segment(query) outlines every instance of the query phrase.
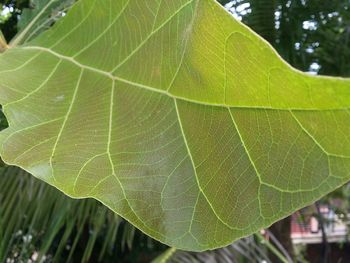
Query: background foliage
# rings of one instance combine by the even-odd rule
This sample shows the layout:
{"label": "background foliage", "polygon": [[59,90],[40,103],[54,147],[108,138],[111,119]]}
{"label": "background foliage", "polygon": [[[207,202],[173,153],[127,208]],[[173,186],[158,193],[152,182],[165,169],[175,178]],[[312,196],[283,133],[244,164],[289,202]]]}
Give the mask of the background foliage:
{"label": "background foliage", "polygon": [[[324,75],[345,76],[350,76],[350,69],[349,65],[350,57],[350,2],[342,0],[323,1],[319,0],[257,0],[253,1],[241,0],[230,1],[222,0],[220,2],[225,5],[228,9],[272,44],[282,56],[285,59],[293,66],[303,71],[310,71],[317,72]],[[314,66],[316,62],[320,67]]]}

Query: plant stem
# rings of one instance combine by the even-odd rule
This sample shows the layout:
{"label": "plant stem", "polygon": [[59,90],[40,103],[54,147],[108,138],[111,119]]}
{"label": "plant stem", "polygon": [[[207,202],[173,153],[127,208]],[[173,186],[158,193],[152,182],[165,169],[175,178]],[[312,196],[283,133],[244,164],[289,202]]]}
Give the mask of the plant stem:
{"label": "plant stem", "polygon": [[6,40],[1,31],[0,32],[0,53],[2,53],[7,49],[10,47],[8,46]]}
{"label": "plant stem", "polygon": [[281,262],[286,263],[292,263],[286,259],[271,243],[262,236],[262,234],[258,233],[255,234],[255,235],[259,240],[259,241],[267,247]]}

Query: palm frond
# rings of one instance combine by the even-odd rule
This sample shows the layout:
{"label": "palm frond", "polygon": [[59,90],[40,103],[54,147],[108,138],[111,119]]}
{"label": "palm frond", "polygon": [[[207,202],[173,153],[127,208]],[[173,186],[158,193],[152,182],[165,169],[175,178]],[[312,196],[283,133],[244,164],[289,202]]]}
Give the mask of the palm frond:
{"label": "palm frond", "polygon": [[0,262],[26,262],[30,259],[45,262],[87,262],[93,258],[96,261],[105,262],[106,258],[120,255],[132,247],[136,234],[146,247],[149,240],[134,228],[108,209],[94,200],[75,200],[67,197],[52,187],[36,179],[20,169],[15,167],[2,167],[0,171]]}
{"label": "palm frond", "polygon": [[207,251],[199,253],[190,252],[177,250],[173,248],[169,249],[153,261],[153,263],[219,263],[242,263],[240,262],[259,263],[263,262],[272,263],[269,257],[269,252],[277,256],[281,263],[292,263],[293,261],[286,251],[276,238],[273,237],[272,233],[268,232],[268,236],[271,238],[271,242],[266,239],[259,233],[252,236],[241,239],[226,247],[211,251]]}

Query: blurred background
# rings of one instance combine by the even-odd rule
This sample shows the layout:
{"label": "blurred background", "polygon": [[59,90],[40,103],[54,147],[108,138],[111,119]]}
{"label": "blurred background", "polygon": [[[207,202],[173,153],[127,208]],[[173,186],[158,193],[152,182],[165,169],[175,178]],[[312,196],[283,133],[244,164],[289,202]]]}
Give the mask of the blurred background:
{"label": "blurred background", "polygon": [[[240,240],[225,248],[201,253],[191,253],[172,249],[146,236],[124,220],[93,200],[73,200],[65,196],[50,186],[41,182],[17,168],[1,164],[0,173],[0,262],[135,262],[270,262],[321,262],[350,262],[349,230],[350,186],[346,185],[320,200],[313,205],[305,208],[252,236]],[[350,77],[350,0],[342,0],[220,0],[219,2],[237,19],[248,25],[270,43],[286,61],[295,67],[310,74],[315,74]],[[5,39],[9,41],[22,30],[49,0],[0,0],[0,27]],[[23,38],[23,42],[28,41],[51,26],[68,11],[74,0],[59,0],[40,18],[29,34]],[[0,130],[7,126],[6,119],[0,115]]]}

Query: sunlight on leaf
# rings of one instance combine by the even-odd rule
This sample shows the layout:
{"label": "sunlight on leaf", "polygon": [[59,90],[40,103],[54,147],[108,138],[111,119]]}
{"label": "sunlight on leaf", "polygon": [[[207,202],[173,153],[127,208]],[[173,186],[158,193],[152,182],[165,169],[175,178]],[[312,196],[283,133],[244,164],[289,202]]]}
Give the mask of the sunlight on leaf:
{"label": "sunlight on leaf", "polygon": [[0,56],[0,100],[9,123],[9,128],[0,133],[1,156],[6,163],[19,166],[71,196],[77,198],[91,197],[97,199],[155,239],[181,249],[198,251],[220,247],[269,225],[317,199],[348,181],[350,177],[350,115],[348,111],[350,103],[350,82],[346,79],[310,76],[295,70],[285,63],[267,43],[245,26],[237,21],[213,0],[151,0],[147,1],[125,0],[81,0],[52,28],[34,40],[20,47],[10,49]]}

